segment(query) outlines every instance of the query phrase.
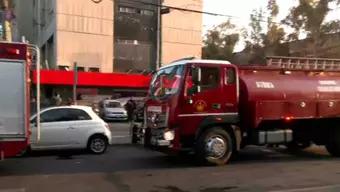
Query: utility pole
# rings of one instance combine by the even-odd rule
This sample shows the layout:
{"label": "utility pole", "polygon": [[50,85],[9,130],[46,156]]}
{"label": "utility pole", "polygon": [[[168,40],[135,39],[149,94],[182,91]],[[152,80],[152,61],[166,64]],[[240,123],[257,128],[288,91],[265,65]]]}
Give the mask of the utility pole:
{"label": "utility pole", "polygon": [[12,42],[12,35],[11,20],[13,19],[12,10],[10,8],[10,4],[8,0],[3,0],[3,2],[5,9],[5,18],[4,25],[5,31],[4,29],[5,33],[5,40],[9,42]]}
{"label": "utility pole", "polygon": [[78,75],[78,69],[77,62],[74,62],[73,71],[74,80],[73,83],[73,101],[74,105],[77,105],[77,91]]}
{"label": "utility pole", "polygon": [[157,69],[161,67],[161,10],[162,0],[159,0],[158,3],[159,6],[157,6],[157,46],[156,55],[157,53],[156,58],[156,65],[157,65],[156,67]]}
{"label": "utility pole", "polygon": [[168,7],[163,7],[163,1],[165,0],[158,0],[157,13],[157,56],[156,58],[157,68],[163,67],[161,66],[162,64],[162,30],[161,25],[162,27],[162,15],[171,13],[170,12],[170,8]]}

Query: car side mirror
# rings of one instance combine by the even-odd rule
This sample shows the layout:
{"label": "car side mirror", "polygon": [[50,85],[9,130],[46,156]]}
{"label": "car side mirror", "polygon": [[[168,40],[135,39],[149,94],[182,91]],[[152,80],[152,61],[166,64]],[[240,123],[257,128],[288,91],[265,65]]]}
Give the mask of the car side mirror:
{"label": "car side mirror", "polygon": [[30,121],[30,125],[31,124],[36,127],[37,127],[37,124],[36,119],[34,119]]}

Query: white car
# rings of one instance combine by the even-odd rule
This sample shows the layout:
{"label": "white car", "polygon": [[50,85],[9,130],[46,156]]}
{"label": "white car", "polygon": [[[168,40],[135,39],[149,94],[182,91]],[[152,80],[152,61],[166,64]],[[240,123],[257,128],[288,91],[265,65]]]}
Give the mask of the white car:
{"label": "white car", "polygon": [[112,139],[110,130],[108,124],[103,121],[92,109],[91,107],[83,106],[62,106],[60,107],[53,107],[42,110],[40,114],[41,120],[40,141],[37,143],[37,132],[36,121],[37,115],[32,116],[30,120],[31,124],[31,135],[30,146],[31,150],[48,150],[71,149],[88,149],[91,153],[100,154],[105,152]]}
{"label": "white car", "polygon": [[105,120],[128,120],[128,117],[127,112],[124,107],[119,101],[115,100],[105,100],[99,103],[99,115]]}

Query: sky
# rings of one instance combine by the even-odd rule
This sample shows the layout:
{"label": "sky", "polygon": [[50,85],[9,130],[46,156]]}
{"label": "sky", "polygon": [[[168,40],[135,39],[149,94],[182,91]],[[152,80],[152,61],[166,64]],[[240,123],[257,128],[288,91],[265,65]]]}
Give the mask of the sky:
{"label": "sky", "polygon": [[[236,17],[231,18],[232,23],[236,24],[238,28],[248,28],[249,24],[249,20],[252,10],[261,8],[266,9],[267,4],[268,0],[203,0],[203,11],[223,14],[235,16]],[[299,0],[277,0],[277,4],[279,5],[279,10],[278,21],[283,19],[289,14],[289,9],[297,4]],[[203,15],[203,32],[205,33],[206,31],[228,19],[228,17],[220,17],[207,15]],[[332,12],[328,15],[327,20],[340,19],[340,9],[336,9],[338,10]],[[240,51],[243,47],[242,43],[239,43],[237,46],[235,51]]]}

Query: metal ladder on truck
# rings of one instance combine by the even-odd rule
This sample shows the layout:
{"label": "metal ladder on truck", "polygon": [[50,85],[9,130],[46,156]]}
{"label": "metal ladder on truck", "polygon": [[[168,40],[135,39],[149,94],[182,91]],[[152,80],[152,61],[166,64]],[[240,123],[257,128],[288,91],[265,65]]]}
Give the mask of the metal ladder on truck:
{"label": "metal ladder on truck", "polygon": [[315,70],[328,71],[326,70],[333,71],[340,71],[340,59],[317,58],[301,57],[290,57],[272,56],[268,56],[270,57],[266,57],[267,62],[267,66],[276,67],[283,69],[300,70]]}

